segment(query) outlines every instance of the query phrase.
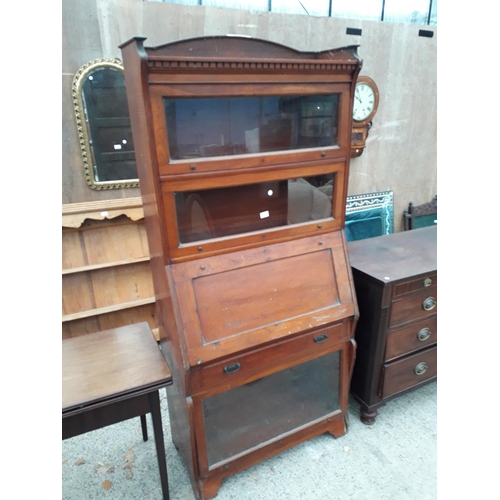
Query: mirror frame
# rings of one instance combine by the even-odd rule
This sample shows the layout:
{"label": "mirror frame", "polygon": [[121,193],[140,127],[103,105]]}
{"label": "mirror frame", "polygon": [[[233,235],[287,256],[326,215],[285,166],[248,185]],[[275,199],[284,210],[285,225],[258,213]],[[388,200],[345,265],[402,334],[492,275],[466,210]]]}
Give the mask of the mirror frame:
{"label": "mirror frame", "polygon": [[96,190],[103,190],[139,187],[139,179],[125,179],[118,181],[96,181],[92,164],[92,152],[90,142],[90,134],[85,114],[86,114],[82,95],[83,85],[90,73],[99,68],[111,68],[119,70],[123,73],[124,69],[121,60],[116,58],[99,58],[90,61],[83,65],[75,75],[73,79],[72,88],[72,96],[75,115],[80,146],[83,160],[85,179],[90,188]]}

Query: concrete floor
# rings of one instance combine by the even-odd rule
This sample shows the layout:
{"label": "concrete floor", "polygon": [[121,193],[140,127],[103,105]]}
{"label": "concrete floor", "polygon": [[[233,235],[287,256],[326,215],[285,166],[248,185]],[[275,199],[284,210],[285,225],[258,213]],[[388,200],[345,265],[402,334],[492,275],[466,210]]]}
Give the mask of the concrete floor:
{"label": "concrete floor", "polygon": [[[437,498],[437,383],[434,382],[391,401],[381,408],[375,424],[369,427],[359,421],[359,406],[351,399],[349,405],[350,423],[348,432],[338,440],[329,434],[321,435],[224,480],[217,496],[216,500],[345,500],[433,500]],[[151,418],[148,414],[149,441],[143,443],[139,417],[103,429],[62,441],[62,498],[66,500],[99,499],[162,499]],[[171,441],[165,389],[160,392],[171,500],[195,500],[186,471],[176,450]]]}

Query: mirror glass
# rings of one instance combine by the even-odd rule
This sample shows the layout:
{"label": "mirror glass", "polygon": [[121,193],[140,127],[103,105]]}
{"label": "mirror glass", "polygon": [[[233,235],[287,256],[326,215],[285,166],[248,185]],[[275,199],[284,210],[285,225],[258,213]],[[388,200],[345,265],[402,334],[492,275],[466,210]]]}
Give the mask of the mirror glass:
{"label": "mirror glass", "polygon": [[119,59],[103,60],[93,60],[82,67],[75,77],[73,84],[73,94],[77,124],[84,165],[86,181],[91,189],[111,189],[139,186],[124,78],[123,67]]}

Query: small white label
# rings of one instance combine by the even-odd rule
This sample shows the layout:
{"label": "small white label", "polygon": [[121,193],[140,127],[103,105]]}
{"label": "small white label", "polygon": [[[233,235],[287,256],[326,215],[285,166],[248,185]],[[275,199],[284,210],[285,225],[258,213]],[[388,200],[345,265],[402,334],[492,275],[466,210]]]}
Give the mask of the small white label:
{"label": "small white label", "polygon": [[106,217],[108,216],[108,212],[106,211],[104,211],[100,213],[101,216]]}
{"label": "small white label", "polygon": [[266,218],[270,216],[269,211],[265,211],[260,213],[260,218],[262,219]]}
{"label": "small white label", "polygon": [[114,147],[115,150],[121,150],[122,148],[121,144],[115,144]]}

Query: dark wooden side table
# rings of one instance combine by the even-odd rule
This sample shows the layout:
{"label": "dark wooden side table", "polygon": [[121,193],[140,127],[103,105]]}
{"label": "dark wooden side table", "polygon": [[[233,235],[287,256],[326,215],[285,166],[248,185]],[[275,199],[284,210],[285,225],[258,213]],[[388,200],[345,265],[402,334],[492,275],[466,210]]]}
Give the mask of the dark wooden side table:
{"label": "dark wooden side table", "polygon": [[435,380],[437,376],[437,226],[432,226],[348,243],[349,258],[352,269],[360,315],[355,334],[357,353],[351,384],[351,393],[361,406],[361,420],[366,424],[374,423],[379,407],[389,400],[409,390]]}
{"label": "dark wooden side table", "polygon": [[62,340],[62,440],[135,417],[141,417],[143,437],[147,441],[147,433],[145,423],[145,414],[151,413],[163,495],[164,500],[169,498],[166,459],[158,390],[172,384],[171,373],[157,345],[148,323],[145,322],[69,339]]}

